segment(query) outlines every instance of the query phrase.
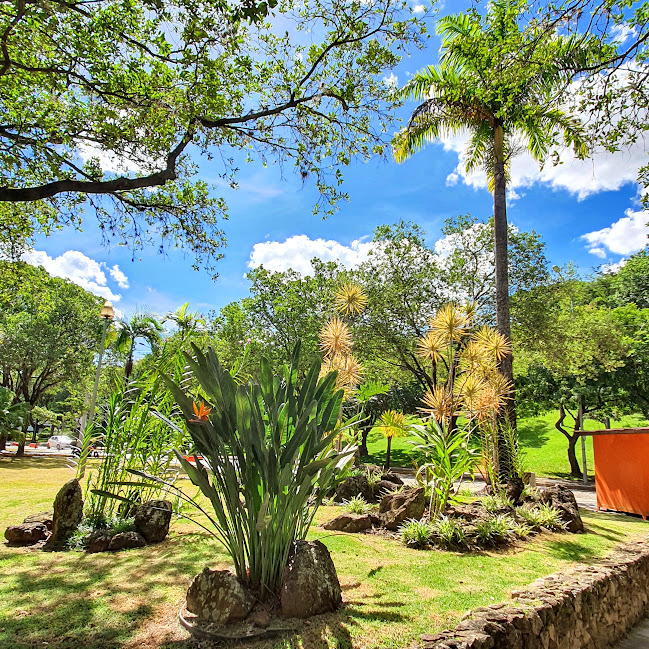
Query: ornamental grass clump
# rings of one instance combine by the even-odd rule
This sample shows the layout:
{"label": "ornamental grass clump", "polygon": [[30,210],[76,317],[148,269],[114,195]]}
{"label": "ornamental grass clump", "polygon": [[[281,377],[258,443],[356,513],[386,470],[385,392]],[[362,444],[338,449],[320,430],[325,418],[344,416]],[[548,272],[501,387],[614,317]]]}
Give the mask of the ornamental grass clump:
{"label": "ornamental grass clump", "polygon": [[433,530],[432,525],[428,521],[411,519],[405,522],[399,530],[401,540],[404,545],[417,549],[425,549],[431,545],[433,534]]}
{"label": "ornamental grass clump", "polygon": [[565,531],[566,525],[562,519],[560,511],[548,504],[542,504],[532,507],[523,506],[515,508],[515,515],[529,525],[532,530],[537,531],[544,529],[551,531]]}
{"label": "ornamental grass clump", "polygon": [[195,394],[188,395],[170,378],[167,383],[182,411],[195,448],[196,465],[192,464],[176,451],[177,456],[190,479],[210,501],[213,513],[201,509],[212,525],[211,531],[223,544],[232,559],[236,576],[243,585],[256,591],[261,599],[278,595],[292,542],[305,538],[316,511],[325,495],[333,490],[341,473],[353,459],[356,448],[352,443],[339,452],[333,447],[334,438],[347,427],[337,425],[344,390],[336,388],[337,373],[331,372],[319,379],[320,362],[313,365],[302,382],[298,383],[299,344],[293,354],[290,366],[285,366],[279,375],[273,375],[269,361],[262,357],[258,381],[238,385],[210,348],[205,355],[193,345],[194,356],[186,355],[188,366],[199,387]]}
{"label": "ornamental grass clump", "polygon": [[344,509],[348,512],[356,514],[366,514],[370,510],[370,506],[368,502],[364,499],[362,495],[359,494],[344,502],[343,503]]}

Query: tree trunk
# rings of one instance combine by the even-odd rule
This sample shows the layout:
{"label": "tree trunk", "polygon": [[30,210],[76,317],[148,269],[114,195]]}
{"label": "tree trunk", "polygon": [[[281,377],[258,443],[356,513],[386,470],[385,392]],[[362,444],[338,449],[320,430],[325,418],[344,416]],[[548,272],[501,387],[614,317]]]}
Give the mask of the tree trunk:
{"label": "tree trunk", "polygon": [[367,446],[367,440],[369,433],[371,429],[369,428],[362,428],[361,431],[361,443],[359,449],[360,456],[368,456],[369,454]]}
{"label": "tree trunk", "polygon": [[568,439],[568,457],[570,465],[570,473],[572,477],[581,478],[582,476],[582,472],[576,456],[576,446],[580,436],[574,435]]}
{"label": "tree trunk", "polygon": [[387,472],[390,470],[390,462],[391,444],[392,438],[390,435],[387,439],[387,447],[386,460],[384,468],[384,471]]}
{"label": "tree trunk", "polygon": [[[504,134],[502,124],[497,122],[494,127],[494,247],[495,269],[496,325],[496,330],[510,340],[511,338],[508,272],[508,238],[506,204],[506,184],[504,150]],[[506,408],[507,412],[503,416],[508,418],[512,428],[516,430],[516,420],[513,381],[513,354],[508,354],[499,364],[500,371],[512,384]],[[500,464],[500,477],[502,481],[507,481],[511,471],[511,462],[507,452],[504,437],[499,425],[498,441]]]}
{"label": "tree trunk", "polygon": [[15,456],[16,457],[23,457],[25,454],[25,442],[23,439],[23,441],[19,443]]}
{"label": "tree trunk", "polygon": [[6,450],[6,446],[7,436],[5,435],[0,435],[0,451]]}

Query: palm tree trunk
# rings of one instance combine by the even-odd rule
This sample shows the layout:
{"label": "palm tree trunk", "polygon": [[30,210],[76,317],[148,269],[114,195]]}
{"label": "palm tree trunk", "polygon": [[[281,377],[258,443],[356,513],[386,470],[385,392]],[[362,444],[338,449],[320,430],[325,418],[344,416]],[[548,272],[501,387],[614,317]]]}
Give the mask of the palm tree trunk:
{"label": "palm tree trunk", "polygon": [[[502,124],[497,122],[494,127],[494,148],[495,152],[494,169],[494,245],[495,267],[496,330],[511,340],[509,293],[508,272],[508,237],[506,203],[506,184],[504,150],[504,134]],[[499,430],[498,438],[501,479],[508,479],[510,471],[510,464],[502,434]],[[509,353],[500,363],[500,372],[513,384],[513,356]],[[513,387],[508,399],[507,414],[511,425],[515,430],[516,422],[514,392]]]}
{"label": "palm tree trunk", "polygon": [[390,460],[391,448],[392,436],[388,436],[387,441],[387,446],[386,461],[384,467],[384,471],[387,472],[390,470],[391,466]]}

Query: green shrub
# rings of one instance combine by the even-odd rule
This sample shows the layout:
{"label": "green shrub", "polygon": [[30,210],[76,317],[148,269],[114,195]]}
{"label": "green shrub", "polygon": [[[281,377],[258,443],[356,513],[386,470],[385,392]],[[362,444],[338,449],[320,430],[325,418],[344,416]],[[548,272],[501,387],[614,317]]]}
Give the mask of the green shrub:
{"label": "green shrub", "polygon": [[492,516],[486,519],[480,520],[475,523],[475,534],[478,544],[482,547],[493,547],[507,543],[511,540],[514,534],[513,530],[514,522],[512,518],[503,514]]}
{"label": "green shrub", "polygon": [[431,524],[432,536],[435,543],[441,547],[447,549],[461,549],[465,547],[467,543],[469,534],[467,529],[468,525],[464,520],[452,518],[442,515]]}
{"label": "green shrub", "polygon": [[519,539],[523,540],[527,538],[532,535],[533,531],[528,524],[523,522],[512,520],[511,530],[515,537]]}
{"label": "green shrub", "polygon": [[482,500],[482,505],[487,512],[494,513],[504,509],[513,510],[514,506],[513,500],[509,498],[503,493],[490,496],[485,496]]}
{"label": "green shrub", "polygon": [[407,521],[400,527],[399,531],[402,543],[407,546],[419,549],[424,549],[430,545],[433,535],[433,529],[432,524],[426,521],[412,519]]}
{"label": "green shrub", "polygon": [[349,500],[343,503],[345,510],[351,513],[358,514],[365,514],[369,511],[370,507],[369,503],[360,494],[355,496]]}
{"label": "green shrub", "polygon": [[547,504],[542,504],[534,507],[528,507],[524,506],[516,508],[515,512],[517,516],[528,524],[532,529],[537,530],[542,528],[553,531],[558,531],[565,530],[565,524],[562,520],[560,511]]}

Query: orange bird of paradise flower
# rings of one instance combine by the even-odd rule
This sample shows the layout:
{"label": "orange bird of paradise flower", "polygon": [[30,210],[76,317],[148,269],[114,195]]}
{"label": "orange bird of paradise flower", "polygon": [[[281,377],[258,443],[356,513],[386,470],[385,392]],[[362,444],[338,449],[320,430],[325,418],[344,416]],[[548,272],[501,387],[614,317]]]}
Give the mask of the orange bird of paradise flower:
{"label": "orange bird of paradise flower", "polygon": [[212,408],[206,407],[202,400],[198,406],[194,401],[193,404],[193,408],[196,418],[191,420],[192,424],[193,423],[207,422]]}

